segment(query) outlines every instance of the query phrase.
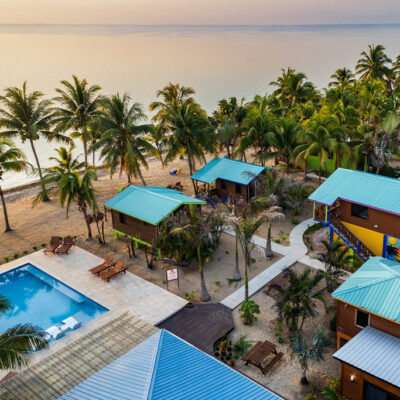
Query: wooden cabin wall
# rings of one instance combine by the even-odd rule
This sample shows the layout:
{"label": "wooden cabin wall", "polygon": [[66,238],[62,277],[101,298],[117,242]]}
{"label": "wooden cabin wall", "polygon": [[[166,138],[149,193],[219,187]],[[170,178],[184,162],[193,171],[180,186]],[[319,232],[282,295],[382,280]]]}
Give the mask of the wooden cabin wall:
{"label": "wooden cabin wall", "polygon": [[[352,400],[363,400],[364,384],[366,381],[378,387],[399,397],[400,395],[400,388],[396,387],[385,382],[375,377],[344,363],[341,363],[341,381],[342,395]],[[351,381],[351,376],[354,375],[354,381]]]}
{"label": "wooden cabin wall", "polygon": [[[356,326],[356,312],[357,308],[349,304],[345,303],[341,301],[337,301],[337,307],[336,320],[337,328],[343,329],[343,334],[349,337],[353,337],[363,329]],[[374,328],[389,334],[396,337],[400,337],[400,324],[390,320],[386,319],[374,314],[370,314],[370,319],[369,325]],[[361,310],[365,312],[367,311]]]}
{"label": "wooden cabin wall", "polygon": [[[229,195],[233,196],[234,200],[238,201],[242,200],[243,201],[248,202],[248,187],[245,185],[239,185],[240,187],[240,193],[236,193],[236,183],[231,182],[220,179],[216,179],[216,190],[217,194],[228,199]],[[221,187],[224,181],[225,185],[225,189]]]}
{"label": "wooden cabin wall", "polygon": [[392,214],[382,211],[371,208],[368,208],[368,215],[367,219],[365,219],[354,216],[351,215],[351,202],[340,200],[340,205],[339,210],[340,216],[340,220],[346,222],[356,225],[384,234],[392,236],[396,238],[400,238],[400,216]]}
{"label": "wooden cabin wall", "polygon": [[111,210],[112,217],[112,221],[113,229],[115,229],[126,234],[133,236],[148,243],[152,243],[155,238],[157,234],[157,228],[156,226],[130,216],[125,215],[125,223],[121,223],[120,220],[119,211]]}

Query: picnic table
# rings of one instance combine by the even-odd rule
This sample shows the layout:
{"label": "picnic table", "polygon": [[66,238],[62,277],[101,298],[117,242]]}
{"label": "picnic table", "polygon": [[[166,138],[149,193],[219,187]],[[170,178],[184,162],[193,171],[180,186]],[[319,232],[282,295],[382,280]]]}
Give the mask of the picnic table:
{"label": "picnic table", "polygon": [[270,370],[283,356],[283,352],[278,352],[274,343],[267,341],[263,342],[259,341],[241,358],[245,363],[246,365],[250,363],[258,368],[265,374],[270,371]]}

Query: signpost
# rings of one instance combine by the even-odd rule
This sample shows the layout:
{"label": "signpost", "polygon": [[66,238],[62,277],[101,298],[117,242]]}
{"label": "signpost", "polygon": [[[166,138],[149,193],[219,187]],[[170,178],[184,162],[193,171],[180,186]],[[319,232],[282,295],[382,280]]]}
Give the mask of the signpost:
{"label": "signpost", "polygon": [[166,276],[167,290],[169,290],[168,284],[170,280],[171,281],[177,280],[178,284],[178,289],[179,287],[179,279],[178,268],[176,267],[170,267],[166,269]]}

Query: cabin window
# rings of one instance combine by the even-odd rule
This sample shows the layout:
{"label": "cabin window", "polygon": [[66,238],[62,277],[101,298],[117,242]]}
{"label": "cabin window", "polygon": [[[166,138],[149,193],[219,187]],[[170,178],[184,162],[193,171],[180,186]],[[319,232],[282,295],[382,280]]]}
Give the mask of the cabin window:
{"label": "cabin window", "polygon": [[121,224],[125,224],[126,223],[125,220],[125,214],[121,213],[119,213],[119,221]]}
{"label": "cabin window", "polygon": [[226,182],[223,180],[221,180],[221,189],[226,189]]}
{"label": "cabin window", "polygon": [[236,184],[236,193],[239,194],[241,193],[241,185],[240,184]]}
{"label": "cabin window", "polygon": [[356,313],[356,325],[361,328],[363,328],[369,325],[369,314],[360,310],[357,310]]}
{"label": "cabin window", "polygon": [[366,219],[367,219],[368,215],[368,208],[364,206],[357,204],[352,203],[351,206],[351,215],[359,218]]}

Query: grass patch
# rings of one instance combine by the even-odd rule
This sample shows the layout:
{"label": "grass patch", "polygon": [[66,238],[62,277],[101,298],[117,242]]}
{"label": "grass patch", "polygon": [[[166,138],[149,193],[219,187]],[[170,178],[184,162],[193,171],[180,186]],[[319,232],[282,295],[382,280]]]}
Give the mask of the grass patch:
{"label": "grass patch", "polygon": [[308,227],[304,233],[304,235],[312,234],[313,233],[323,228],[323,224],[322,223],[318,223],[313,225],[309,227]]}

